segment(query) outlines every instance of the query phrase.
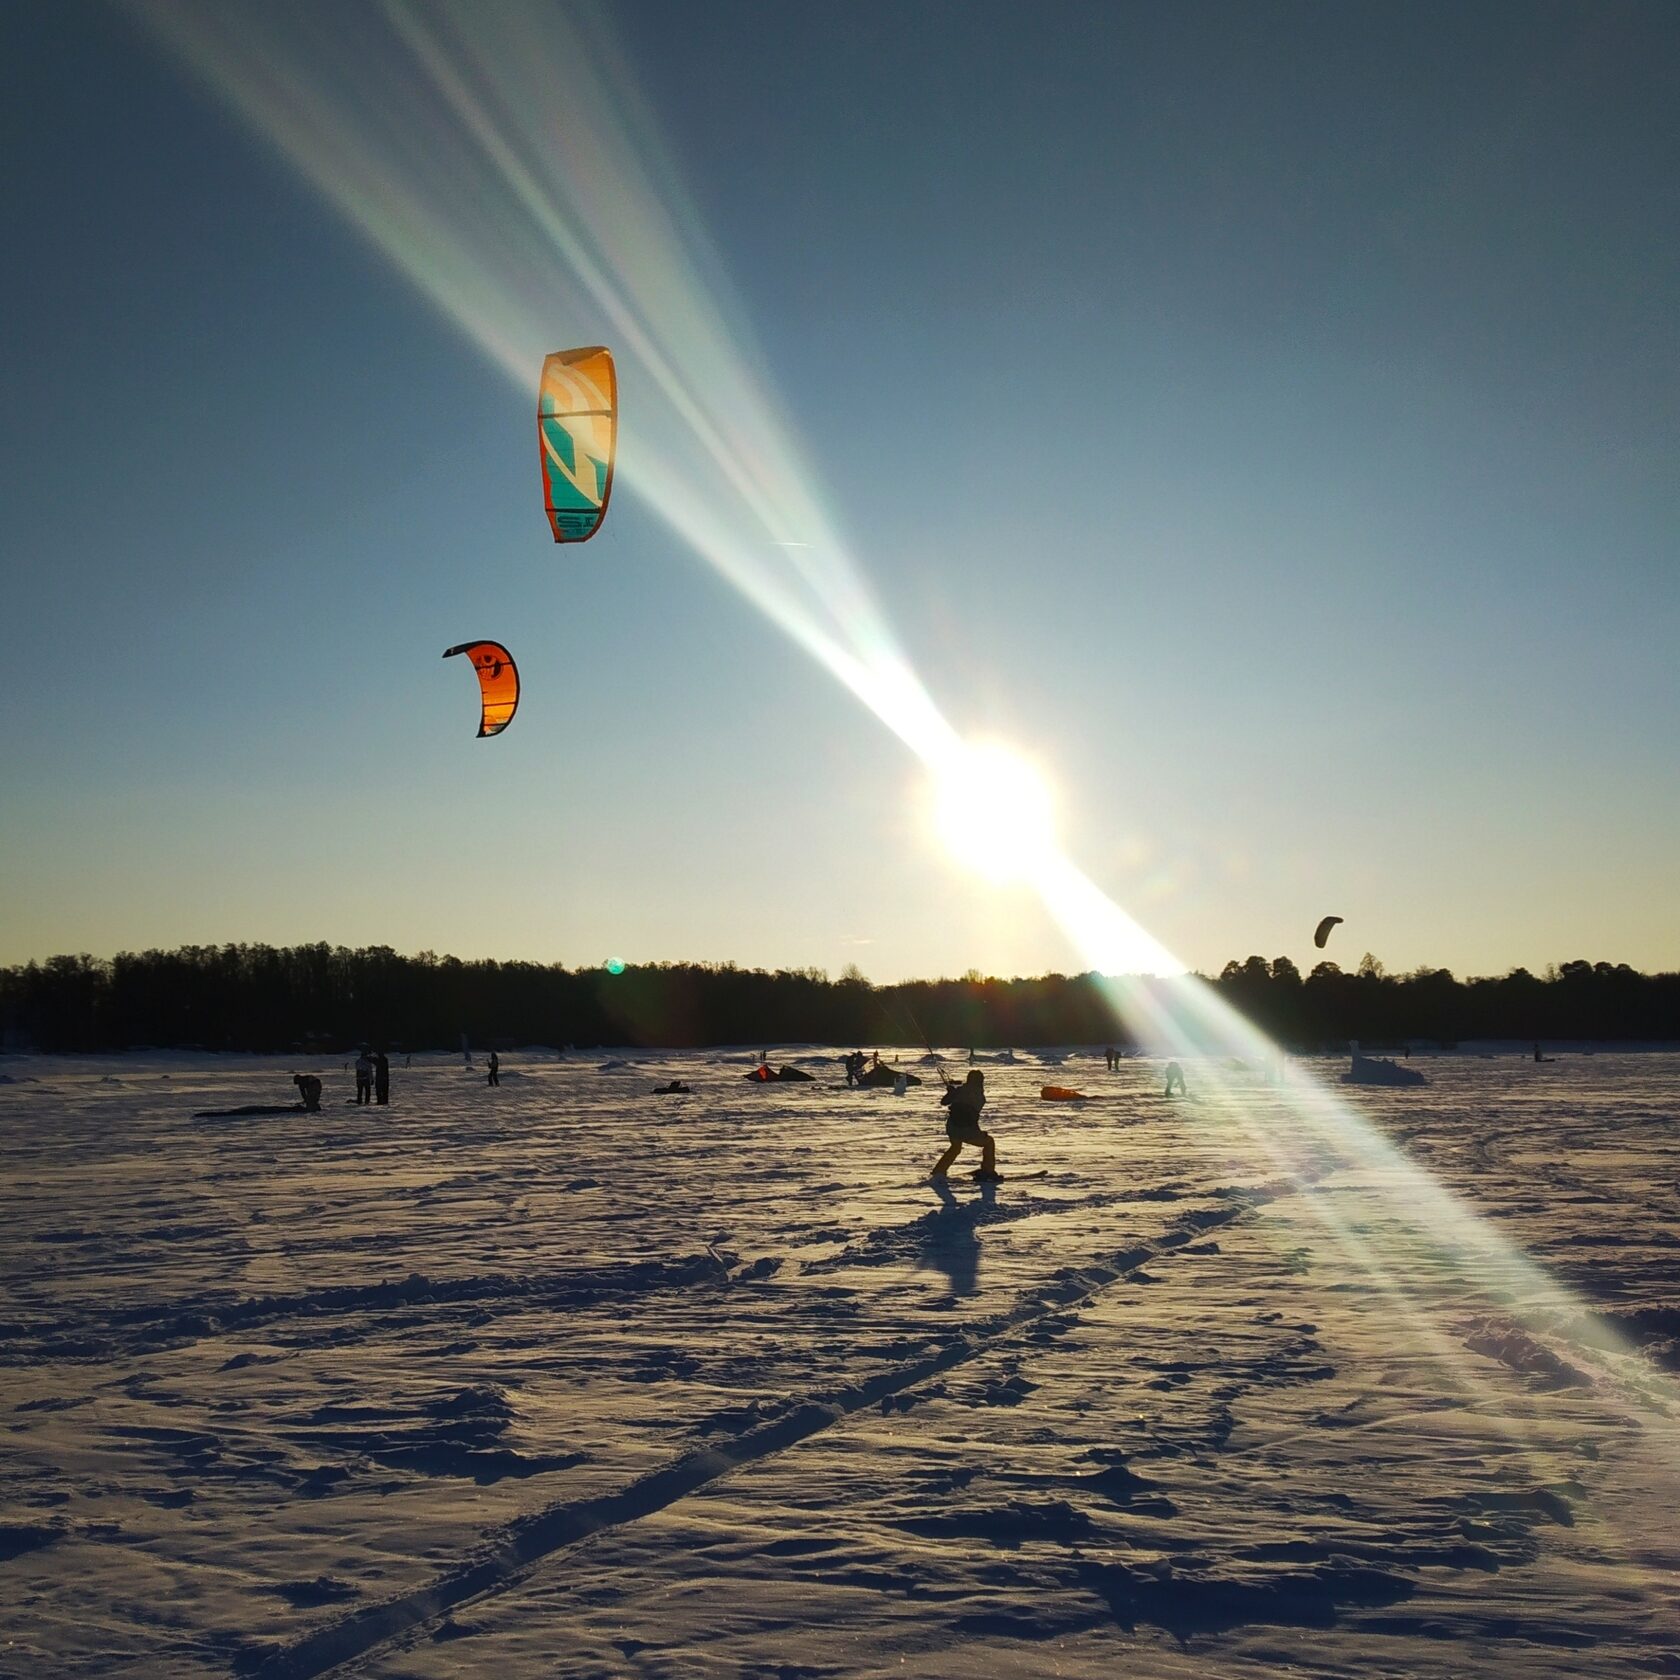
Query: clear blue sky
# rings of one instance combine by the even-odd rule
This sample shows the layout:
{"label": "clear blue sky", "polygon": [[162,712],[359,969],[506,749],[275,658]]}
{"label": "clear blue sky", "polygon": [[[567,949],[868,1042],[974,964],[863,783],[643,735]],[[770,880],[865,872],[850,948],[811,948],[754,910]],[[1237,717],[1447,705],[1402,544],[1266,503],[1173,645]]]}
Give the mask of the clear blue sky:
{"label": "clear blue sky", "polygon": [[[637,4],[606,13],[779,398],[903,646],[953,723],[1018,745],[1052,776],[1068,848],[1098,883],[1193,966],[1258,952],[1307,960],[1318,915],[1346,916],[1331,954],[1486,973],[1578,956],[1680,966],[1680,194],[1680,12],[1668,4],[1090,6]],[[923,830],[919,766],[873,717],[626,493],[592,544],[555,549],[540,510],[531,390],[520,391],[286,160],[128,11],[78,3],[0,5],[0,291],[3,637],[0,671],[0,960],[188,942],[319,939],[566,961],[709,959],[902,975],[1077,967],[1067,943],[1030,898],[958,872]],[[521,715],[503,738],[475,741],[470,674],[441,649],[478,634],[509,642],[526,678]],[[612,338],[585,298],[557,283],[550,348]]]}

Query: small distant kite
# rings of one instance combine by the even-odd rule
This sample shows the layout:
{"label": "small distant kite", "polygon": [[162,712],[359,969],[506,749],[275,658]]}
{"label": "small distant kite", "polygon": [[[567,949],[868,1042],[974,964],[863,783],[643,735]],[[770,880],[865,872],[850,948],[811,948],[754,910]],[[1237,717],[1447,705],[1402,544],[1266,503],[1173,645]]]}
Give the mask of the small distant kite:
{"label": "small distant kite", "polygon": [[498,735],[512,720],[519,701],[519,680],[516,666],[507,649],[497,642],[482,640],[463,643],[445,650],[444,658],[462,654],[469,656],[479,681],[481,693],[481,722],[478,734],[480,738]]}
{"label": "small distant kite", "polygon": [[1342,923],[1343,918],[1334,915],[1324,917],[1318,925],[1314,934],[1314,943],[1317,948],[1322,949],[1326,946],[1327,941],[1333,927]]}
{"label": "small distant kite", "polygon": [[612,354],[601,346],[552,352],[544,361],[539,388],[538,429],[546,512],[556,543],[587,541],[603,523],[611,493],[615,455],[617,408],[616,377]]}

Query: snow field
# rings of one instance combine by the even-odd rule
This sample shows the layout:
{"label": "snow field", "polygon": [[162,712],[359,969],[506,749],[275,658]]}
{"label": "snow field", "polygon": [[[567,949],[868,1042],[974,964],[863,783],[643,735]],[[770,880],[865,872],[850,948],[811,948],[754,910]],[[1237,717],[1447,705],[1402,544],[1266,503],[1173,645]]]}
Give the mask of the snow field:
{"label": "snow field", "polygon": [[[753,1087],[737,1057],[631,1053],[506,1059],[501,1089],[442,1057],[394,1070],[391,1108],[344,1106],[351,1078],[329,1063],[322,1114],[201,1120],[194,1112],[287,1101],[294,1062],[235,1057],[7,1058],[0,1094],[0,1425],[0,1675],[662,1676],[1255,1672],[1598,1675],[1680,1672],[1673,1504],[1680,1063],[1666,1056],[1430,1061],[1427,1089],[1357,1092],[1360,1109],[1579,1293],[1567,1312],[1451,1249],[1372,1167],[1327,1149],[1259,1077],[1216,1094],[1191,1063],[1189,1101],[1163,1101],[1158,1064],[1087,1059],[986,1068],[1001,1165],[1045,1179],[935,1190],[922,1177],[945,1141],[935,1090],[848,1092],[833,1062],[793,1053],[819,1084]],[[1094,1100],[1041,1104],[1047,1064]],[[648,1095],[678,1077],[693,1096]]]}

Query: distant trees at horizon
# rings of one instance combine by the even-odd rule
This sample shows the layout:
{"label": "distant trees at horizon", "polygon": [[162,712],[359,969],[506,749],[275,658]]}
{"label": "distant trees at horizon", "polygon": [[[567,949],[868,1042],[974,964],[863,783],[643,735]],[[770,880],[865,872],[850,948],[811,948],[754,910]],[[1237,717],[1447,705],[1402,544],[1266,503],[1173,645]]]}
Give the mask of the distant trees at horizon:
{"label": "distant trees at horizon", "polygon": [[[1094,973],[1003,979],[979,975],[874,986],[851,964],[836,981],[819,969],[764,971],[723,963],[660,963],[608,969],[400,954],[388,947],[344,948],[320,943],[292,947],[234,944],[120,954],[109,960],[63,955],[0,970],[0,1041],[9,1049],[100,1051],[144,1046],[331,1053],[363,1042],[408,1050],[455,1050],[464,1032],[474,1046],[607,1045],[683,1048],[755,1043],[916,1044],[993,1048],[1051,1044],[1132,1044],[1109,1002],[1111,982]],[[1680,1040],[1680,973],[1642,974],[1623,964],[1568,961],[1537,976],[1524,969],[1461,981],[1443,968],[1392,976],[1368,953],[1352,973],[1322,961],[1304,976],[1288,957],[1233,960],[1207,985],[1288,1049],[1341,1049],[1350,1038],[1371,1045],[1487,1039]],[[1131,978],[1122,983],[1164,993],[1192,981]]]}

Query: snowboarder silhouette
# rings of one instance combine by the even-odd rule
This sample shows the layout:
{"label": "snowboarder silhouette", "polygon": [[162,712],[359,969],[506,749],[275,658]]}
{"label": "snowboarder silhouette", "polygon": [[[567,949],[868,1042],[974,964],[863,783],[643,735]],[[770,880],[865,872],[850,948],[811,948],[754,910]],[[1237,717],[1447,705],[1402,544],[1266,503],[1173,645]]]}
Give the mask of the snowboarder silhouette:
{"label": "snowboarder silhouette", "polygon": [[973,1176],[980,1179],[997,1179],[994,1138],[980,1127],[979,1117],[986,1100],[983,1072],[973,1068],[961,1084],[948,1081],[941,1101],[950,1111],[946,1124],[949,1147],[934,1165],[930,1176],[937,1180],[943,1179],[966,1143],[982,1149],[982,1164]]}

